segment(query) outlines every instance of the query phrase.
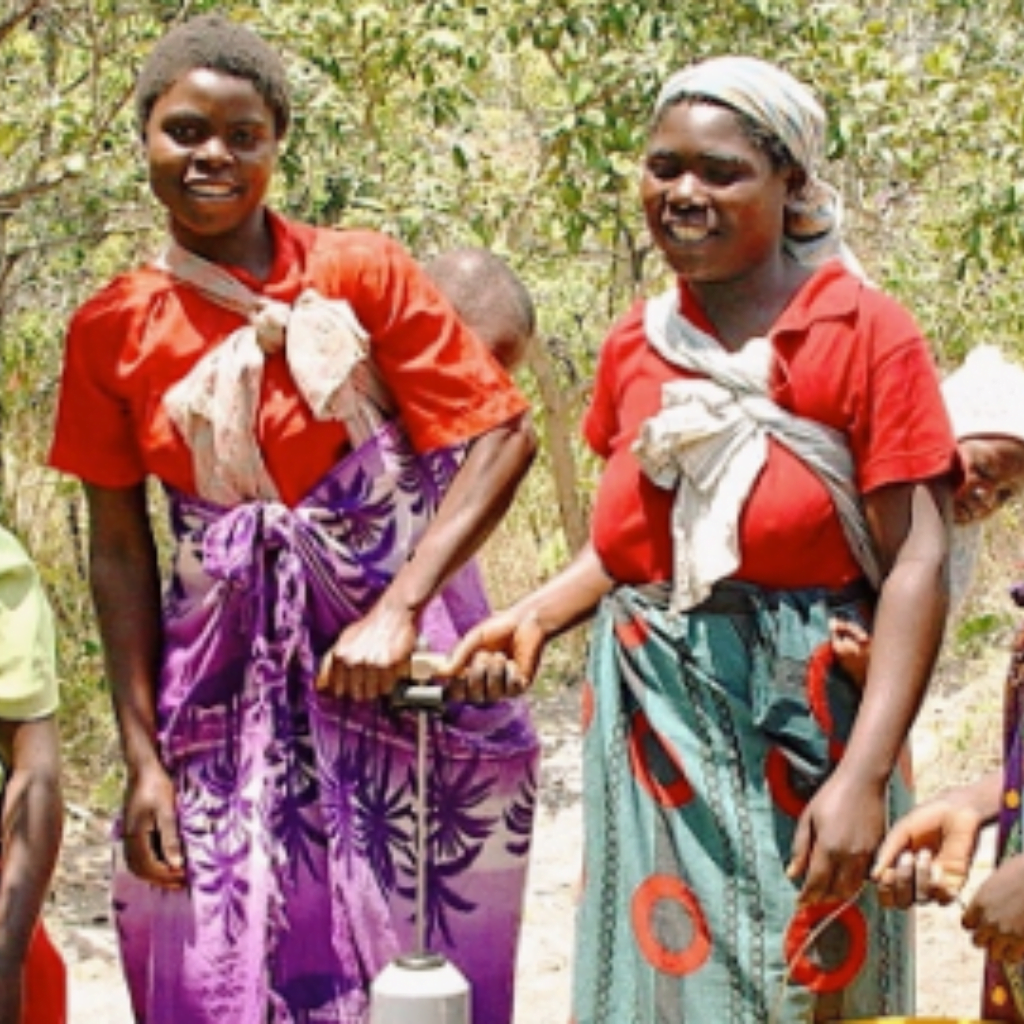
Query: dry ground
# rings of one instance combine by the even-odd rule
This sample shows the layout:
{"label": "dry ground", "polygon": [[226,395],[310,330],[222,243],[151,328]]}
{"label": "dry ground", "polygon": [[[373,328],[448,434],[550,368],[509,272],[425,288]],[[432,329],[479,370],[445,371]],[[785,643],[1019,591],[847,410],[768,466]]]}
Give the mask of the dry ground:
{"label": "dry ground", "polygon": [[[545,749],[542,791],[524,927],[519,976],[519,1024],[557,1024],[568,1019],[573,890],[578,870],[580,783],[577,722],[577,691],[568,689],[535,702]],[[71,1024],[129,1024],[130,1017],[118,970],[105,893],[106,859],[106,823],[85,810],[72,807],[65,850],[47,918],[71,964]],[[920,792],[925,796],[942,782],[967,776],[998,759],[998,695],[1004,658],[994,654],[990,661],[939,676],[914,734]],[[919,1013],[967,1015],[977,1010],[981,960],[958,927],[957,910],[927,908],[919,914]],[[975,882],[991,863],[991,843],[984,850],[974,875]]]}

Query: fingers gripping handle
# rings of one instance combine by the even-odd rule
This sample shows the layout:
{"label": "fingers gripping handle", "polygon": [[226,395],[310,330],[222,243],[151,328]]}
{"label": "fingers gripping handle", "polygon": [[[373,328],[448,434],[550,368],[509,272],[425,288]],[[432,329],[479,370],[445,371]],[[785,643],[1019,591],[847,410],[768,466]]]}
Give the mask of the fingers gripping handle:
{"label": "fingers gripping handle", "polygon": [[433,681],[438,675],[446,660],[443,655],[427,651],[415,651],[410,658],[409,677],[399,682],[390,696],[391,707],[398,709],[413,709],[427,711],[439,711],[443,709],[445,701],[444,686]]}

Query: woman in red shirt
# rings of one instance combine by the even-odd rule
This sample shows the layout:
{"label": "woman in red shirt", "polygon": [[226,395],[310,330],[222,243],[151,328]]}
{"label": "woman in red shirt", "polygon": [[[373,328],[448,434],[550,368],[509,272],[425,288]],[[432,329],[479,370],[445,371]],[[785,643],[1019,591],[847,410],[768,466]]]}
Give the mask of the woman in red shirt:
{"label": "woman in red shirt", "polygon": [[[369,982],[398,951],[412,947],[414,725],[384,701],[422,635],[441,651],[486,611],[481,590],[457,571],[500,518],[535,451],[524,400],[504,371],[400,245],[376,232],[320,230],[273,214],[264,203],[289,118],[287,83],[277,55],[254,34],[217,16],[204,16],[173,29],[151,52],[137,82],[137,107],[152,191],[167,212],[171,243],[156,262],[120,276],[80,307],[69,329],[52,464],[84,481],[91,522],[91,577],[128,775],[120,828],[126,869],[116,873],[113,899],[135,1014],[150,1024],[312,1020],[348,1024],[367,1019]],[[432,727],[429,941],[468,975],[478,1018],[508,1024],[538,744],[521,701],[502,701],[484,708],[455,707]],[[172,576],[163,605],[146,492],[149,476],[165,486],[176,543]]]}
{"label": "woman in red shirt", "polygon": [[[823,156],[824,114],[806,87],[772,64],[730,56],[692,66],[666,81],[657,103],[643,164],[641,195],[648,227],[676,279],[666,294],[638,302],[612,330],[602,349],[584,433],[604,462],[589,545],[561,575],[469,633],[449,668],[525,687],[549,638],[597,611],[585,690],[585,880],[578,926],[573,1020],[580,1024],[695,1020],[728,1024],[833,1020],[910,1012],[913,996],[904,921],[882,912],[864,882],[886,823],[889,794],[905,788],[894,771],[938,649],[945,613],[946,509],[955,449],[929,351],[910,315],[867,282],[839,236],[838,197],[816,174]],[[834,615],[874,619],[875,655],[863,694],[834,667],[827,624]]]}

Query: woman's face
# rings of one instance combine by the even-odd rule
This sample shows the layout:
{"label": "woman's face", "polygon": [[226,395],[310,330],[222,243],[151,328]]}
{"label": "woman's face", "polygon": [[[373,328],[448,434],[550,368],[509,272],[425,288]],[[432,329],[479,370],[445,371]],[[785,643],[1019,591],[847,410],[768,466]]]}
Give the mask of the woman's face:
{"label": "woman's face", "polygon": [[279,143],[272,110],[249,80],[206,69],[195,69],[177,80],[156,102],[146,125],[145,146],[152,192],[169,212],[173,234],[180,244],[215,259],[219,240],[227,244],[262,224],[262,207],[277,159]]}
{"label": "woman's face", "polygon": [[958,444],[964,477],[954,496],[954,520],[961,524],[986,518],[1017,495],[1024,486],[1024,444],[1014,439],[1000,436],[979,436],[962,439]]}
{"label": "woman's face", "polygon": [[666,109],[649,137],[641,179],[641,197],[648,228],[673,270],[690,282],[721,282],[740,278],[781,253],[785,205],[793,170],[776,170],[766,154],[749,139],[735,113],[717,105],[680,103]]}

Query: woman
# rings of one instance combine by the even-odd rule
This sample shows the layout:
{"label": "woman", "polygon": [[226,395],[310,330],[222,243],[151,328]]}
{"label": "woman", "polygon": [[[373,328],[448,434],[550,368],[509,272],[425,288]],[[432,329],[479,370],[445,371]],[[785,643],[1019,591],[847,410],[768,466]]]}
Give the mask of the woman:
{"label": "woman", "polygon": [[[136,1016],[150,1024],[165,1022],[364,1022],[370,981],[397,951],[411,946],[413,725],[381,700],[402,673],[421,635],[441,650],[484,612],[481,593],[444,585],[502,515],[535,450],[524,401],[505,373],[402,248],[373,232],[332,232],[294,223],[268,210],[264,202],[290,116],[286,78],[276,54],[254,34],[217,16],[202,16],[174,29],[154,47],[137,82],[137,110],[152,191],[166,210],[171,241],[161,259],[117,278],[79,309],[69,329],[52,464],[84,480],[91,521],[91,577],[128,774],[120,830],[126,867],[114,880],[118,925]],[[433,728],[429,941],[469,975],[479,1019],[509,1021],[513,962],[531,817],[536,741],[520,703],[502,702],[483,709],[453,707]],[[177,549],[163,612],[144,485],[151,475],[166,488]]]}
{"label": "woman", "polygon": [[[639,303],[614,327],[602,350],[584,431],[605,464],[596,499],[590,544],[565,572],[469,633],[447,668],[528,684],[546,640],[596,611],[585,705],[585,884],[578,921],[574,1019],[579,1024],[670,1021],[819,1021],[909,1011],[913,988],[899,915],[883,916],[863,882],[886,823],[887,789],[938,649],[945,612],[945,520],[954,447],[928,348],[907,312],[862,280],[839,238],[838,198],[818,177],[825,118],[809,90],[781,70],[755,59],[727,57],[701,63],[669,78],[658,98],[643,163],[641,194],[647,225],[677,281],[667,295]],[[862,698],[831,666],[828,623],[833,615],[866,615],[874,607],[875,650]]]}

